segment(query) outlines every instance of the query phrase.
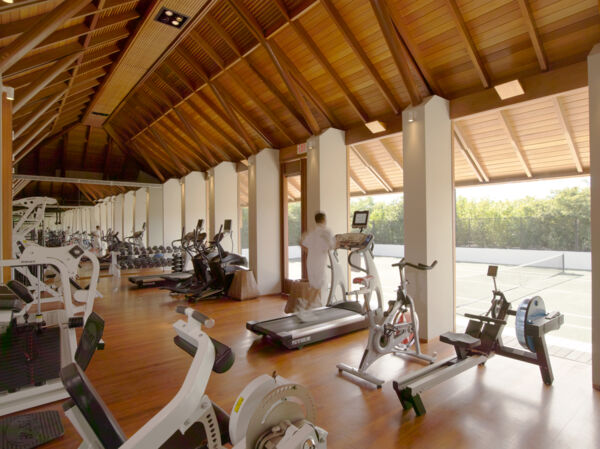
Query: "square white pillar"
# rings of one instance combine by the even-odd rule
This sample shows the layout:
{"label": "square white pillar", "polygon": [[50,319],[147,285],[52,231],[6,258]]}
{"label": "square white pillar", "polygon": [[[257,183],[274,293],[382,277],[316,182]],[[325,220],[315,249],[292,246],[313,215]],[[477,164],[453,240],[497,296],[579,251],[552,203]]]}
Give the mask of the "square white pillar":
{"label": "square white pillar", "polygon": [[249,157],[248,177],[249,199],[249,242],[250,268],[253,272],[261,295],[281,293],[281,269],[280,265],[281,255],[280,196],[280,174],[279,151],[271,149],[263,149],[259,154]]}
{"label": "square white pillar", "polygon": [[238,228],[238,205],[237,176],[236,163],[232,162],[223,162],[218,165],[210,169],[208,173],[209,233],[210,239],[217,232],[226,219],[232,219],[232,226],[231,241],[228,237],[222,242],[223,248],[227,251],[237,252]]}
{"label": "square white pillar", "polygon": [[164,240],[163,233],[164,229],[163,220],[163,188],[150,188],[148,194],[148,221],[147,225],[148,245],[151,246],[164,245]]}
{"label": "square white pillar", "polygon": [[170,179],[163,184],[163,215],[164,237],[164,245],[171,245],[171,242],[181,238],[182,224],[182,193],[181,184],[179,179]]}
{"label": "square white pillar", "polygon": [[142,230],[143,225],[146,224],[146,231],[143,237],[143,244],[147,246],[148,236],[148,231],[149,223],[147,223],[147,219],[148,193],[148,188],[141,188],[135,191],[135,197],[134,220],[134,227],[136,231]]}
{"label": "square white pillar", "polygon": [[404,225],[405,257],[409,262],[431,264],[435,259],[439,262],[432,271],[419,271],[407,268],[407,277],[409,281],[409,292],[415,298],[416,308],[419,315],[420,337],[429,340],[444,332],[453,330],[455,321],[454,296],[454,192],[452,170],[452,151],[451,124],[448,101],[437,96],[427,98],[421,105],[403,110],[404,203]]}
{"label": "square white pillar", "polygon": [[114,197],[113,206],[113,216],[114,230],[120,234],[118,234],[122,240],[126,237],[130,235],[124,230],[123,225],[123,216],[124,194],[119,194]]}
{"label": "square white pillar", "polygon": [[[588,57],[589,110],[590,142],[590,166],[591,188],[591,229],[599,230],[600,222],[600,44],[596,44]],[[592,234],[592,381],[595,388],[600,390],[600,238],[597,232]]]}
{"label": "square white pillar", "polygon": [[124,194],[123,213],[123,226],[124,236],[131,236],[134,231],[134,223],[135,201],[135,191],[129,191]]}
{"label": "square white pillar", "polygon": [[99,204],[100,222],[100,224],[102,232],[106,233],[108,228],[107,223],[107,207],[106,203],[103,202]]}
{"label": "square white pillar", "polygon": [[205,173],[199,172],[192,172],[183,178],[184,186],[184,225],[187,232],[194,230],[198,220],[201,219],[205,220],[204,229],[206,231],[208,224],[206,223],[207,219],[207,183]]}

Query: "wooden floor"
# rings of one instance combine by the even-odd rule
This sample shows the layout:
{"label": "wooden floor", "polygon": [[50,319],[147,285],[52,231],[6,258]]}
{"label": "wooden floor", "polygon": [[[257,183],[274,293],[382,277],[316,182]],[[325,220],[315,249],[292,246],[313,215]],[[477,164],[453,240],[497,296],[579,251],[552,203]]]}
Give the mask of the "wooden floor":
{"label": "wooden floor", "polygon": [[[403,413],[390,381],[380,390],[359,385],[337,375],[336,362],[358,364],[368,332],[363,331],[294,351],[287,351],[266,343],[245,329],[245,321],[273,317],[281,314],[284,304],[277,296],[242,302],[223,300],[206,301],[193,306],[216,320],[216,326],[208,332],[234,349],[237,361],[228,373],[211,375],[207,392],[213,401],[229,411],[242,386],[258,375],[276,370],[280,375],[309,387],[318,407],[318,424],[329,431],[329,448],[487,448],[600,448],[600,393],[591,388],[591,366],[555,357],[552,361],[556,379],[552,387],[543,386],[537,367],[495,356],[485,367],[471,370],[425,393],[422,397],[429,413],[417,419],[412,412]],[[171,326],[178,318],[174,307],[185,302],[157,289],[130,289],[125,276],[118,291],[111,292],[111,279],[101,279],[100,290],[105,296],[97,301],[95,309],[106,321],[105,337],[106,349],[97,353],[88,370],[89,377],[129,437],[176,394],[192,359],[173,343],[174,332]],[[374,366],[373,373],[391,381],[401,373],[421,366],[387,355]],[[66,430],[65,437],[44,447],[51,448],[75,448],[81,443],[78,434],[70,424],[58,404],[40,408],[60,410]],[[450,353],[444,345],[437,343],[425,351],[440,350],[440,356]]]}

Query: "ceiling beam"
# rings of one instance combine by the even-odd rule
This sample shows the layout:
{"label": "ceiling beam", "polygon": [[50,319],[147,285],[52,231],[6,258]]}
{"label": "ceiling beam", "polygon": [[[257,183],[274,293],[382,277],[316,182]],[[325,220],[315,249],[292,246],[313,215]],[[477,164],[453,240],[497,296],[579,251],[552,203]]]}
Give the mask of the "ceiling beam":
{"label": "ceiling beam", "polygon": [[201,144],[202,140],[199,134],[195,128],[192,124],[192,120],[190,116],[181,107],[177,107],[173,109],[175,113],[183,125],[187,132],[188,136],[200,149],[208,161],[210,165],[217,165],[217,161],[208,148]]}
{"label": "ceiling beam", "polygon": [[20,136],[53,105],[65,94],[66,90],[58,93],[51,97],[35,110],[35,112],[28,120],[24,122],[14,130],[13,140]]}
{"label": "ceiling beam", "polygon": [[555,97],[552,99],[554,108],[556,113],[563,133],[566,141],[575,166],[578,173],[583,173],[583,169],[582,165],[581,160],[577,151],[574,139],[567,123],[566,114],[563,106],[561,102],[559,97]]}
{"label": "ceiling beam", "polygon": [[208,165],[197,153],[193,151],[192,147],[187,145],[184,141],[177,137],[178,134],[176,129],[166,122],[168,121],[179,130],[181,128],[177,121],[167,114],[165,118],[155,125],[154,128],[160,134],[163,139],[170,147],[176,151],[179,158],[184,164],[193,171],[200,171],[201,167],[197,164],[199,162],[206,167]]}
{"label": "ceiling beam", "polygon": [[135,141],[131,141],[132,146],[136,149],[137,149],[137,153],[144,159],[153,172],[162,183],[163,183],[167,180],[166,179],[158,168],[154,163],[151,158],[146,157],[145,153],[139,149],[138,145]]}
{"label": "ceiling beam", "polygon": [[21,174],[14,174],[14,179],[20,179],[33,181],[57,183],[67,183],[81,185],[91,185],[105,188],[110,187],[151,188],[160,188],[163,184],[153,183],[136,182],[123,180],[108,180],[92,179],[67,177],[45,176],[40,176]]}
{"label": "ceiling beam", "polygon": [[541,70],[544,71],[548,70],[548,64],[546,55],[539,34],[535,25],[535,21],[529,4],[529,0],[517,0],[531,41]]}
{"label": "ceiling beam", "polygon": [[[55,115],[50,116],[50,117],[39,124],[37,126],[34,130],[17,142],[15,142],[13,153],[13,158],[17,158],[22,159],[25,155],[33,149],[27,145],[31,142],[55,119]],[[27,147],[28,150],[26,154],[23,150]]]}
{"label": "ceiling beam", "polygon": [[22,92],[20,97],[16,99],[13,110],[16,112],[26,105],[29,100],[30,100],[57,76],[61,73],[76,59],[81,55],[77,53],[65,57],[55,63],[49,70],[44,72],[43,77],[39,78],[35,83],[32,83]]}
{"label": "ceiling beam", "polygon": [[512,127],[509,122],[505,112],[500,110],[498,113],[502,127],[506,133],[510,143],[513,148],[518,159],[523,168],[524,171],[528,178],[532,177],[531,169],[525,158],[525,154],[518,141],[518,139]]}
{"label": "ceiling beam", "polygon": [[491,84],[490,79],[483,62],[479,54],[458,6],[455,0],[446,0],[446,2],[453,18],[458,32],[465,46],[468,55],[481,81],[484,88],[488,88]]}
{"label": "ceiling beam", "polygon": [[366,169],[371,173],[387,192],[392,192],[393,190],[389,183],[385,180],[383,176],[378,172],[366,158],[357,148],[355,145],[351,145],[350,147],[353,152]]}
{"label": "ceiling beam", "polygon": [[[80,164],[81,170],[85,168],[86,155],[87,156],[91,143],[91,139],[92,127],[87,125],[87,129],[86,133],[84,150],[82,154],[82,158],[81,159]],[[110,140],[110,135],[109,138]]]}
{"label": "ceiling beam", "polygon": [[148,160],[152,159],[168,172],[168,177],[171,177],[172,175],[179,176],[177,167],[170,158],[164,151],[160,145],[155,140],[155,139],[145,134],[140,134],[136,139],[139,147],[140,143],[144,145],[143,152],[144,155],[148,154]]}
{"label": "ceiling beam", "polygon": [[105,180],[108,179],[108,171],[109,163],[112,147],[112,140],[109,136],[105,151],[104,161],[103,168],[103,178],[101,179]]}
{"label": "ceiling beam", "polygon": [[0,51],[0,73],[5,72],[38,44],[41,42],[57,29],[65,22],[85,6],[91,2],[91,0],[65,0],[49,13],[42,16],[41,19],[25,32],[18,37],[9,45]]}
{"label": "ceiling beam", "polygon": [[312,134],[317,135],[320,130],[318,123],[306,101],[291,78],[289,73],[283,68],[278,58],[270,44],[265,37],[262,29],[256,20],[243,4],[231,0],[227,0],[229,4],[239,17],[244,24],[254,36],[266,51],[280,76],[284,82],[288,90],[298,105],[304,118],[309,125]]}
{"label": "ceiling beam", "polygon": [[45,138],[51,133],[49,129],[44,132],[39,134],[29,145],[24,148],[19,155],[15,155],[13,165],[18,163],[28,154],[42,143]]}
{"label": "ceiling beam", "polygon": [[298,20],[290,22],[290,25],[302,42],[309,50],[325,71],[334,81],[336,85],[342,92],[346,100],[361,120],[366,123],[370,121],[368,114],[358,101],[354,95],[349,89],[344,81],[338,75],[325,56]]}
{"label": "ceiling beam", "polygon": [[69,133],[67,133],[63,136],[62,153],[61,151],[60,161],[60,165],[61,177],[65,177],[65,173],[66,171],[65,167],[66,163],[66,158],[68,150]]}
{"label": "ceiling beam", "polygon": [[384,139],[379,139],[379,142],[386,152],[390,157],[399,169],[403,171],[403,159],[402,155],[397,156],[394,152],[394,151],[390,144]]}
{"label": "ceiling beam", "polygon": [[356,175],[352,169],[350,169],[350,178],[353,183],[357,186],[362,194],[366,194],[367,192],[365,186],[361,183]]}
{"label": "ceiling beam", "polygon": [[400,106],[376,69],[367,56],[364,50],[335,7],[331,0],[321,0],[320,3],[325,9],[348,45],[349,45],[355,56],[359,59],[382,94],[391,107],[395,114],[399,114],[402,111]]}
{"label": "ceiling beam", "polygon": [[471,167],[480,182],[489,182],[489,177],[481,165],[477,157],[474,152],[468,144],[462,133],[459,123],[455,122],[453,125],[453,130],[460,149],[468,163]]}
{"label": "ceiling beam", "polygon": [[182,176],[186,174],[189,170],[185,167],[177,154],[171,150],[170,146],[166,142],[160,134],[154,128],[150,127],[149,130],[156,140],[156,141],[170,158],[173,162]]}
{"label": "ceiling beam", "polygon": [[107,135],[111,137],[116,144],[120,150],[125,156],[135,160],[136,164],[140,170],[144,170],[145,172],[146,167],[150,168],[149,173],[153,170],[147,163],[142,156],[139,155],[124,145],[121,138],[109,125],[105,125],[103,128]]}
{"label": "ceiling beam", "polygon": [[86,188],[85,190],[85,185],[77,184],[75,184],[78,189],[91,203],[95,203],[96,199],[96,198],[91,196],[90,193],[89,194]]}
{"label": "ceiling beam", "polygon": [[[401,76],[404,85],[409,95],[410,101],[413,106],[419,105],[423,99],[416,81],[414,78],[409,65],[410,57],[404,44],[399,38],[394,26],[388,6],[385,0],[370,0],[371,6],[374,12],[380,28],[397,69]],[[424,81],[420,81],[425,85]]]}

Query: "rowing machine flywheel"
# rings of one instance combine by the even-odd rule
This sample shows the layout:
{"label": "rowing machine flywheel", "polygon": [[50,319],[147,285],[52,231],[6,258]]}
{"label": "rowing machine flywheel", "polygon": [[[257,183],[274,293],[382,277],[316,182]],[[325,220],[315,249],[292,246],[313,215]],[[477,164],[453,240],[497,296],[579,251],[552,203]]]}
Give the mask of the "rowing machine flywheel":
{"label": "rowing machine flywheel", "polygon": [[532,323],[539,318],[546,316],[546,310],[544,302],[541,297],[536,296],[523,300],[520,304],[516,312],[516,321],[515,325],[518,342],[525,348],[535,353],[536,351],[533,336],[526,336],[526,329],[527,325]]}

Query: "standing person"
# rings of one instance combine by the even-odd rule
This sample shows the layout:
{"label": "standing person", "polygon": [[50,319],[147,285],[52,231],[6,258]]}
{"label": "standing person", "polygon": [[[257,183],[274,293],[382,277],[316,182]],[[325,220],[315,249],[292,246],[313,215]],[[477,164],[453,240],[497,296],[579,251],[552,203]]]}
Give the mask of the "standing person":
{"label": "standing person", "polygon": [[328,251],[335,248],[336,244],[335,238],[331,231],[326,225],[326,215],[322,212],[318,212],[314,217],[316,225],[314,229],[303,236],[301,240],[301,245],[307,249],[307,260],[306,260],[308,279],[310,287],[314,289],[318,289],[321,293],[317,296],[318,302],[318,307],[322,306],[322,298],[325,296],[324,291],[327,287],[327,280],[325,274],[325,270],[328,258]]}
{"label": "standing person", "polygon": [[101,233],[100,226],[97,225],[95,230],[92,233],[92,245],[93,249],[99,253],[101,253]]}

